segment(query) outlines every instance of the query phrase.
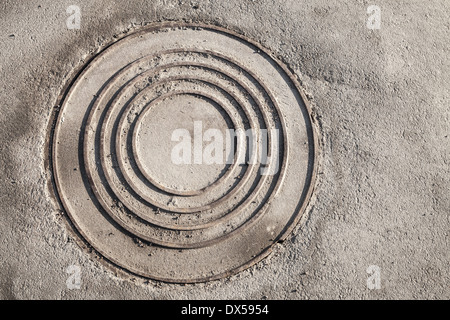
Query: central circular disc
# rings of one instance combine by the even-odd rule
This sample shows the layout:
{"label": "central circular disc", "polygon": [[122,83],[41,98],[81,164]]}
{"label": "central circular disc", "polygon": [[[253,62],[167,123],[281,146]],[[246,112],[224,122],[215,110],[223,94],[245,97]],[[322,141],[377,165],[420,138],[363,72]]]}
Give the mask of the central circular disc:
{"label": "central circular disc", "polygon": [[202,282],[229,276],[246,268],[267,256],[274,244],[286,237],[300,220],[309,200],[316,169],[316,140],[309,112],[294,76],[285,66],[260,45],[240,35],[216,26],[172,22],[152,25],[130,34],[110,45],[90,60],[70,83],[62,98],[50,137],[52,173],[60,203],[81,236],[107,261],[136,275],[157,280],[180,283]]}
{"label": "central circular disc", "polygon": [[[219,179],[228,169],[225,144],[220,142],[220,137],[224,137],[232,125],[226,114],[220,106],[204,97],[187,94],[180,94],[167,98],[148,109],[139,117],[135,135],[136,151],[136,160],[145,174],[168,189],[176,191],[199,191],[209,186]],[[218,130],[215,136],[211,136],[212,130]]]}

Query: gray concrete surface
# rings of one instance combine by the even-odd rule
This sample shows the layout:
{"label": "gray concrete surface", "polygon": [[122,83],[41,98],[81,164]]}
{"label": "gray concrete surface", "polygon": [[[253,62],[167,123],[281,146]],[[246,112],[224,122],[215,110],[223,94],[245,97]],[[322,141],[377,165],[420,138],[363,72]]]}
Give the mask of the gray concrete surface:
{"label": "gray concrete surface", "polygon": [[[230,0],[226,1],[132,1],[128,3],[116,1],[1,1],[1,12],[0,63],[2,72],[1,85],[0,165],[2,186],[0,196],[0,299],[180,299],[449,299],[450,125],[450,70],[449,50],[450,3],[446,1],[323,1]],[[188,20],[214,23],[237,31],[261,43],[281,58],[295,71],[309,97],[321,131],[321,159],[318,182],[308,212],[308,219],[271,256],[255,266],[228,279],[193,285],[168,284],[142,280],[120,272],[86,250],[71,230],[49,191],[46,146],[49,120],[58,95],[74,69],[111,40],[146,23],[167,20]],[[381,7],[382,21],[380,30],[368,30],[366,8],[372,3]],[[68,30],[66,8],[73,4],[79,5],[82,11],[81,30]],[[81,266],[81,289],[68,290],[66,268],[71,265]],[[380,266],[381,290],[370,290],[367,286],[367,268],[372,265]]]}

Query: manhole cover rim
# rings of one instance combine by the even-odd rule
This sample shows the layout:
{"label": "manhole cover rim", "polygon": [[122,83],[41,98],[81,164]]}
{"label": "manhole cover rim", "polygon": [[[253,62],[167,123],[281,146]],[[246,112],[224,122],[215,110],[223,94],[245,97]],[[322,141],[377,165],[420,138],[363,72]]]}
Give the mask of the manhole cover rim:
{"label": "manhole cover rim", "polygon": [[[229,29],[210,24],[179,22],[162,22],[150,24],[120,38],[112,42],[93,55],[77,69],[73,73],[70,79],[65,85],[57,99],[57,107],[51,116],[47,141],[47,150],[48,158],[46,157],[47,164],[50,175],[52,188],[52,194],[67,217],[68,223],[85,244],[92,248],[117,268],[138,276],[148,279],[172,283],[195,283],[211,281],[231,276],[254,265],[268,256],[271,252],[275,243],[286,239],[299,224],[305,213],[316,185],[316,178],[318,167],[318,145],[318,132],[313,119],[310,105],[294,73],[279,59],[266,48],[257,42]],[[150,276],[137,270],[133,270],[130,266],[124,267],[115,258],[89,242],[89,238],[73,217],[63,197],[60,196],[62,192],[56,169],[55,136],[62,112],[60,112],[70,94],[79,80],[89,69],[98,58],[113,45],[123,40],[138,37],[149,32],[154,32],[166,28],[198,28],[216,31],[248,43],[257,48],[273,60],[295,86],[295,90],[300,96],[308,117],[306,130],[309,138],[309,148],[310,156],[314,158],[308,162],[312,165],[308,169],[308,182],[305,186],[305,195],[299,199],[296,212],[292,212],[293,219],[279,235],[277,239],[255,257],[239,267],[212,276],[193,279],[182,279],[162,278],[155,276]]]}

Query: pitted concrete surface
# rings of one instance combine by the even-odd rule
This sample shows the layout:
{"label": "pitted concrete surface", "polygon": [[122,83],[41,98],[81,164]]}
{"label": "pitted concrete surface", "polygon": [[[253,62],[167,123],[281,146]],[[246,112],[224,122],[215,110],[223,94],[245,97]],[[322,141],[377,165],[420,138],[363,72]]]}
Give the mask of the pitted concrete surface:
{"label": "pitted concrete surface", "polygon": [[[0,198],[0,298],[5,299],[381,299],[449,299],[450,159],[449,29],[450,4],[444,0],[431,3],[420,1],[315,1],[174,1],[167,0],[124,3],[112,1],[5,1],[1,3],[1,95],[0,156],[2,187]],[[54,199],[48,166],[47,144],[50,120],[61,92],[76,69],[107,44],[149,23],[169,20],[190,21],[220,25],[259,42],[287,64],[299,79],[310,102],[320,135],[320,162],[317,183],[304,220],[288,239],[277,246],[274,253],[256,265],[227,279],[192,285],[170,284],[146,280],[129,274],[109,264],[80,240]],[[68,30],[66,7],[76,4],[81,8],[81,29]],[[381,7],[381,29],[369,31],[367,24],[369,4]],[[371,291],[367,285],[369,266],[379,266],[381,289]],[[81,267],[81,289],[69,289],[70,275],[65,270],[74,265]]]}

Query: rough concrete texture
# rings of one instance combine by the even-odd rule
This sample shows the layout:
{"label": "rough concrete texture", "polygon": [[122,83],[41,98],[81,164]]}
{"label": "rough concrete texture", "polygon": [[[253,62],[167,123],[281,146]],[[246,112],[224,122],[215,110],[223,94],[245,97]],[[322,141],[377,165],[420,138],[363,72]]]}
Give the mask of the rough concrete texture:
{"label": "rough concrete texture", "polygon": [[[307,1],[244,0],[214,1],[133,1],[129,3],[116,1],[5,1],[1,1],[1,93],[0,158],[2,179],[0,233],[1,244],[0,277],[0,298],[5,299],[263,299],[449,299],[450,138],[449,49],[450,5],[448,1],[332,1],[317,0]],[[255,266],[228,279],[193,285],[166,284],[143,280],[120,272],[89,251],[77,239],[52,196],[46,161],[48,124],[59,94],[75,68],[112,40],[147,23],[166,20],[188,20],[217,24],[232,29],[263,44],[293,69],[308,95],[321,133],[321,156],[318,182],[308,212],[308,218],[271,256]],[[370,30],[366,27],[367,7],[372,4],[379,5],[382,15],[381,30]],[[77,4],[82,10],[81,30],[68,30],[66,7]],[[81,290],[68,290],[66,268],[71,265],[81,266]],[[366,269],[372,265],[379,266],[381,271],[381,290],[368,290]]]}

